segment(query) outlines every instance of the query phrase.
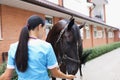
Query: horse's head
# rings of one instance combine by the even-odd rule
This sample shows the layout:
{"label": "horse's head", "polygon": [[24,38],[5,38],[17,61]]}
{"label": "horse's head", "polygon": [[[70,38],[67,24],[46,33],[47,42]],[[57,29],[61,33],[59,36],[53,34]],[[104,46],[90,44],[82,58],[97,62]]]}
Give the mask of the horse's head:
{"label": "horse's head", "polygon": [[51,43],[53,47],[57,57],[59,63],[63,62],[62,63],[62,64],[65,63],[67,72],[70,74],[76,74],[78,70],[78,68],[80,64],[80,56],[82,53],[80,55],[79,50],[80,52],[79,48],[81,44],[82,46],[82,41],[81,39],[80,32],[79,28],[80,29],[85,25],[78,26],[75,22],[73,18],[69,20],[62,19],[64,20],[61,20],[53,26],[52,30],[50,31],[46,40]]}

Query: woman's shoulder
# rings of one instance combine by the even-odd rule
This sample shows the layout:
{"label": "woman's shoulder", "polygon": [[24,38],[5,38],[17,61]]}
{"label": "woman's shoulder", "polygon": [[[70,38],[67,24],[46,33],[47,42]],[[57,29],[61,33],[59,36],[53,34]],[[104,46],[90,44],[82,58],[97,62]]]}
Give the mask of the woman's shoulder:
{"label": "woman's shoulder", "polygon": [[17,42],[10,44],[10,47],[17,47],[18,44],[18,40]]}
{"label": "woman's shoulder", "polygon": [[51,44],[43,40],[37,39],[35,40],[31,40],[29,41],[29,45],[36,46],[49,47],[51,46]]}
{"label": "woman's shoulder", "polygon": [[46,46],[50,47],[51,45],[51,43],[49,43],[43,40],[39,40],[40,44],[43,44],[41,45],[48,47]]}

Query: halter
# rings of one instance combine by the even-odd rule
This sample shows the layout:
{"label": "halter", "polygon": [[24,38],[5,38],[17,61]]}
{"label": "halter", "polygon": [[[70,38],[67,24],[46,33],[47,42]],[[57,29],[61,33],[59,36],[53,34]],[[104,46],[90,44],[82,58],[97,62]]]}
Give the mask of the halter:
{"label": "halter", "polygon": [[[76,43],[77,45],[77,55],[79,60],[74,59],[68,56],[64,53],[63,54],[62,58],[59,64],[60,67],[63,62],[63,60],[67,59],[71,61],[76,63],[81,64],[81,62],[79,58],[78,50],[78,46],[79,46],[78,42]],[[57,45],[61,38],[63,34],[67,28],[68,24],[66,24],[66,26],[62,29],[58,38],[55,44],[55,47]]]}
{"label": "halter", "polygon": [[56,44],[60,41],[61,37],[65,31],[68,25],[67,23],[66,26],[62,29],[58,38],[56,42]]}

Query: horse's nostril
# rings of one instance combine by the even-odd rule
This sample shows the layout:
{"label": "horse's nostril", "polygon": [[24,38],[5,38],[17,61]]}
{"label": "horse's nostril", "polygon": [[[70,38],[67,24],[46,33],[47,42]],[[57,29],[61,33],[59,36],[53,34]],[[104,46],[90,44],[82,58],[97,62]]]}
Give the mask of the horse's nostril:
{"label": "horse's nostril", "polygon": [[75,75],[77,73],[78,69],[77,65],[73,64],[72,64],[68,66],[67,67],[68,74],[72,74]]}

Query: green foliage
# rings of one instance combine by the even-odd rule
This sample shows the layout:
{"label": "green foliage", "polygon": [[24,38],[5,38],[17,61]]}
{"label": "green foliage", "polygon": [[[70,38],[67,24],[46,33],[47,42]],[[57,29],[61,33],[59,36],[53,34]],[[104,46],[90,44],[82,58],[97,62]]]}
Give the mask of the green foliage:
{"label": "green foliage", "polygon": [[[3,74],[6,68],[6,63],[5,61],[2,65],[1,63],[0,70],[0,75],[2,75],[2,72]],[[17,73],[16,75],[16,71],[14,71],[13,74],[13,76],[11,80],[17,80],[18,78]]]}
{"label": "green foliage", "polygon": [[85,49],[84,52],[85,54],[87,50],[87,53],[89,50],[90,54],[88,57],[87,61],[88,61],[97,57],[101,55],[111,51],[119,47],[120,47],[120,42],[115,42],[113,43],[101,46],[96,47],[89,49]]}
{"label": "green foliage", "polygon": [[1,64],[0,69],[0,76],[3,72],[4,74],[4,72],[6,68],[6,63],[2,63],[4,64]]}

